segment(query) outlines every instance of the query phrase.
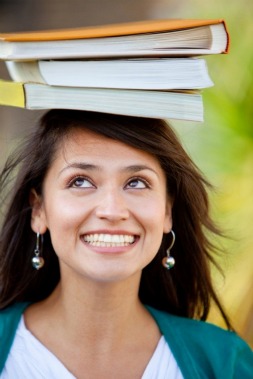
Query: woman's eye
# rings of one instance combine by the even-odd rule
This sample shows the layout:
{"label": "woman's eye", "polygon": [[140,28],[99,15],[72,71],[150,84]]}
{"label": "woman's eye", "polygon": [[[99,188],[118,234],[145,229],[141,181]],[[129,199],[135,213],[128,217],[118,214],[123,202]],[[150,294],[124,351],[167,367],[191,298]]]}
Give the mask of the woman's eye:
{"label": "woman's eye", "polygon": [[136,178],[137,179],[134,179],[128,182],[127,186],[128,188],[139,189],[147,188],[149,187],[147,182],[145,180]]}
{"label": "woman's eye", "polygon": [[78,177],[74,179],[73,179],[70,184],[70,187],[79,188],[92,188],[94,185],[86,178]]}

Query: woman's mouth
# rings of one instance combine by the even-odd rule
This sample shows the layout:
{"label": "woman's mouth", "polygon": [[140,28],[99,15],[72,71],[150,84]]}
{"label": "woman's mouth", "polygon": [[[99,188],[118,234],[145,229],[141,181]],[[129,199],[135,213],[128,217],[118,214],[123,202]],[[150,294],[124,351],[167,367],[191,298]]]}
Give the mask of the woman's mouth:
{"label": "woman's mouth", "polygon": [[92,246],[101,247],[119,247],[126,246],[130,245],[134,243],[136,239],[136,236],[132,235],[116,234],[102,234],[104,233],[99,234],[95,233],[96,234],[90,234],[84,235],[83,240],[87,243]]}

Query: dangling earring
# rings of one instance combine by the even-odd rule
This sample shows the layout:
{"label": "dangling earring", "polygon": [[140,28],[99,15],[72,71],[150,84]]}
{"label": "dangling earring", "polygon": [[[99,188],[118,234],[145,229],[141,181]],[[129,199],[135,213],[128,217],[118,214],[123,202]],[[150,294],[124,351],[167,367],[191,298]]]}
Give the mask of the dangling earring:
{"label": "dangling earring", "polygon": [[40,235],[39,231],[38,233],[37,231],[36,242],[36,246],[34,251],[34,255],[32,259],[32,266],[37,270],[41,269],[44,265],[44,258],[39,255],[42,253],[43,237],[43,235]]}
{"label": "dangling earring", "polygon": [[175,260],[174,258],[170,256],[170,251],[172,248],[175,242],[175,234],[172,229],[171,231],[172,237],[172,241],[168,249],[166,250],[167,256],[162,259],[162,264],[165,268],[169,270],[169,269],[173,268],[175,264]]}

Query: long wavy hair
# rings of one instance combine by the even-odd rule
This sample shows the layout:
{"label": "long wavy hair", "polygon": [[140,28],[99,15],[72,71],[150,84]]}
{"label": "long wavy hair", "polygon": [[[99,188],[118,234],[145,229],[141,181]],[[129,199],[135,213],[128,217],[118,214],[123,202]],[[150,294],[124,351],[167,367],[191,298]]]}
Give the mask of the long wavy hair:
{"label": "long wavy hair", "polygon": [[161,264],[162,259],[166,254],[166,249],[170,244],[170,235],[164,235],[160,248],[152,262],[143,269],[139,292],[140,300],[146,304],[177,315],[204,320],[208,317],[211,300],[217,305],[228,327],[232,327],[215,292],[210,275],[210,263],[215,263],[214,256],[213,236],[221,234],[211,219],[209,213],[209,204],[207,191],[210,186],[185,151],[171,127],[163,120],[114,115],[82,111],[52,110],[44,115],[36,128],[11,159],[7,161],[0,178],[0,189],[2,194],[2,203],[7,201],[4,197],[8,192],[8,199],[0,236],[0,308],[4,308],[13,303],[23,301],[35,302],[47,298],[60,280],[59,262],[51,243],[49,231],[45,232],[43,254],[46,263],[42,270],[37,271],[32,268],[31,261],[35,245],[35,235],[30,226],[31,220],[31,207],[29,203],[30,191],[34,189],[41,194],[44,179],[60,144],[73,128],[84,128],[112,139],[117,140],[154,155],[159,161],[166,175],[168,195],[173,199],[173,229],[176,235],[176,242],[171,251],[177,263],[172,270],[168,271]]}

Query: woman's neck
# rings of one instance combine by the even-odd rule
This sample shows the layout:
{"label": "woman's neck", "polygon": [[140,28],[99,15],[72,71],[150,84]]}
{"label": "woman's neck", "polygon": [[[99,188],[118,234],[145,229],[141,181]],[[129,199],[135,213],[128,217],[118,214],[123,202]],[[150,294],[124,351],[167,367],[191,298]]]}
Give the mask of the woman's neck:
{"label": "woman's neck", "polygon": [[58,317],[62,316],[65,324],[72,323],[79,325],[79,333],[82,325],[85,329],[90,323],[89,330],[92,326],[97,329],[103,322],[103,330],[108,324],[108,327],[113,324],[115,328],[118,323],[121,328],[123,323],[128,323],[131,319],[130,315],[138,314],[143,312],[143,307],[138,298],[139,281],[136,279],[132,280],[128,280],[118,283],[92,283],[88,281],[84,281],[80,283],[61,282],[45,303],[49,310],[52,309],[58,313]]}
{"label": "woman's neck", "polygon": [[74,339],[83,334],[87,339],[90,333],[94,342],[95,333],[101,337],[110,334],[119,337],[125,332],[127,335],[127,330],[133,329],[144,320],[151,317],[139,300],[138,296],[139,278],[135,276],[119,283],[96,283],[85,280],[62,280],[50,296],[43,301],[35,304],[28,309],[26,313],[27,326],[32,330],[35,323],[56,323],[55,327],[63,328],[65,335],[69,332],[69,337]]}
{"label": "woman's neck", "polygon": [[[92,284],[84,281],[82,286],[63,281],[46,300],[29,307],[25,314],[25,321],[28,328],[48,349],[60,359],[69,370],[79,377],[84,368],[88,377],[101,377],[100,373],[104,371],[108,372],[108,377],[112,376],[111,369],[115,370],[123,378],[129,364],[126,358],[131,360],[133,373],[143,371],[155,348],[160,337],[160,331],[151,316],[138,299],[138,291],[139,283],[136,277],[124,282],[115,284],[104,283]],[[90,374],[87,373],[87,367],[90,367]]]}

